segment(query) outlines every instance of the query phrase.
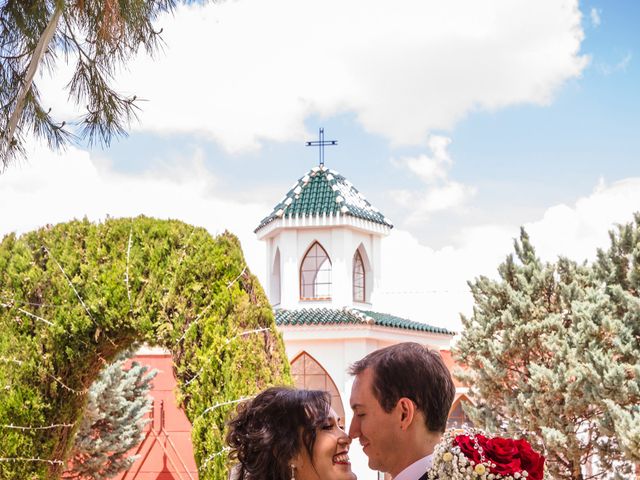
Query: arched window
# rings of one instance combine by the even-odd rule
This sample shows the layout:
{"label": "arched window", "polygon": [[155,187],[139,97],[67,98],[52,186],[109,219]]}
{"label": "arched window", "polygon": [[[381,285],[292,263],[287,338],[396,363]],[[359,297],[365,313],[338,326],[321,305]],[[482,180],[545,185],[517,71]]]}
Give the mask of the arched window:
{"label": "arched window", "polygon": [[280,262],[280,252],[279,248],[277,248],[272,270],[271,281],[271,289],[270,293],[271,297],[270,299],[273,306],[280,305],[281,299],[281,285]]}
{"label": "arched window", "polygon": [[358,302],[365,302],[365,269],[363,260],[359,250],[356,250],[353,259],[353,301]]}
{"label": "arched window", "polygon": [[300,295],[301,299],[331,299],[331,262],[325,250],[318,242],[314,242],[307,252],[302,262],[300,270]]}
{"label": "arched window", "polygon": [[320,390],[328,392],[331,396],[331,400],[332,406],[338,416],[344,420],[345,418],[343,405],[337,387],[325,369],[311,356],[307,352],[303,352],[291,362],[291,370],[294,381],[296,387],[302,389]]}
{"label": "arched window", "polygon": [[465,401],[469,402],[468,398],[464,395],[461,395],[454,403],[450,411],[447,423],[447,429],[454,428],[461,428],[465,426],[473,427],[474,426],[472,422],[469,418],[464,411],[462,407],[462,402]]}

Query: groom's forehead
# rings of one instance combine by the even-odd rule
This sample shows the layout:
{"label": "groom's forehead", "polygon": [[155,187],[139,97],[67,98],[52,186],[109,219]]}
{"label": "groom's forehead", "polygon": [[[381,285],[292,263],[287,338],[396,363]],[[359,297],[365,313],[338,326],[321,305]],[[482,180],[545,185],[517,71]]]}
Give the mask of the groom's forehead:
{"label": "groom's forehead", "polygon": [[367,369],[355,376],[351,391],[350,403],[352,408],[362,407],[364,403],[369,403],[373,399],[375,400],[373,389],[373,372],[371,369]]}

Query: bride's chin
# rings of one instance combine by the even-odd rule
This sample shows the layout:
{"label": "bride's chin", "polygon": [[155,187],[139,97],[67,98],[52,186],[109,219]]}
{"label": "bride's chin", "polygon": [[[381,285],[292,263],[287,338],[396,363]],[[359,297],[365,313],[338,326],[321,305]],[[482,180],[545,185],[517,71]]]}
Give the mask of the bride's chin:
{"label": "bride's chin", "polygon": [[356,476],[351,469],[351,465],[338,465],[340,466],[342,471],[337,474],[335,480],[356,480]]}

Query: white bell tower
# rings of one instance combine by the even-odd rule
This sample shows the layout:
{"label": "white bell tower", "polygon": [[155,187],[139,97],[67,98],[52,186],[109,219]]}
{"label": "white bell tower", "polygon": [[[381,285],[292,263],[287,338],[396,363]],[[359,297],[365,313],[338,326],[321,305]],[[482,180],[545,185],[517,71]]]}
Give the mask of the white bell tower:
{"label": "white bell tower", "polygon": [[320,165],[313,168],[293,185],[291,189],[254,231],[259,239],[265,241],[267,253],[267,295],[274,308],[292,309],[309,308],[331,308],[354,307],[369,310],[372,306],[372,299],[381,277],[381,238],[389,234],[392,224],[365,199],[349,181],[337,172]]}

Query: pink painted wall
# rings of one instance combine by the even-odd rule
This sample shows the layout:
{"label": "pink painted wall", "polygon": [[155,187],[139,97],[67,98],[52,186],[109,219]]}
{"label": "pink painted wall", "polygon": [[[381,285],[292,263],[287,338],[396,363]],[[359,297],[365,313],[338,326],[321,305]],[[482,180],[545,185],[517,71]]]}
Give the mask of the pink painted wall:
{"label": "pink painted wall", "polygon": [[146,436],[140,446],[132,451],[140,456],[130,470],[116,477],[116,480],[198,480],[191,439],[191,424],[182,410],[176,403],[175,396],[176,381],[172,369],[172,359],[170,354],[154,354],[152,355],[136,355],[133,360],[143,365],[147,365],[152,369],[157,369],[158,373],[153,380],[153,385],[149,395],[153,398],[152,422],[148,424],[145,430]]}

